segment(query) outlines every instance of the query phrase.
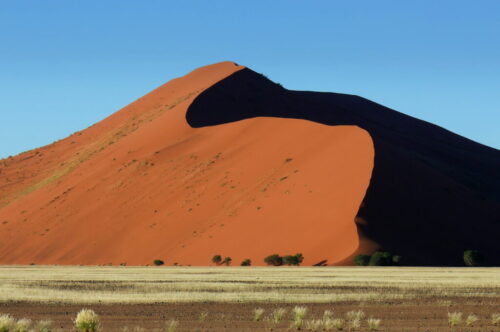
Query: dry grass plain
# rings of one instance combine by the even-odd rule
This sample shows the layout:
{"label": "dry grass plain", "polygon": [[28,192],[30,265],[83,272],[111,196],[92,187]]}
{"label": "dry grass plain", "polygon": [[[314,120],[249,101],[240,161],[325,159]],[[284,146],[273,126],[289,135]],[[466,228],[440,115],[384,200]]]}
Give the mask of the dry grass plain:
{"label": "dry grass plain", "polygon": [[[447,312],[463,312],[464,316],[474,313],[480,320],[467,328],[463,322],[453,331],[500,331],[500,326],[492,325],[491,314],[500,312],[500,268],[424,268],[400,267],[142,267],[0,266],[0,312],[9,313],[18,318],[53,319],[57,328],[67,330],[71,328],[71,320],[82,307],[92,308],[102,317],[104,331],[139,330],[160,330],[169,319],[179,320],[178,331],[263,331],[273,327],[273,331],[288,330],[291,324],[291,309],[297,305],[308,307],[308,319],[321,318],[324,310],[332,310],[335,317],[344,317],[349,310],[363,310],[367,316],[383,319],[379,331],[449,331]],[[285,319],[274,326],[266,318],[275,308],[285,308],[288,312]],[[253,322],[253,309],[259,307],[265,310],[263,321]],[[362,325],[357,331],[368,331],[368,326]]]}

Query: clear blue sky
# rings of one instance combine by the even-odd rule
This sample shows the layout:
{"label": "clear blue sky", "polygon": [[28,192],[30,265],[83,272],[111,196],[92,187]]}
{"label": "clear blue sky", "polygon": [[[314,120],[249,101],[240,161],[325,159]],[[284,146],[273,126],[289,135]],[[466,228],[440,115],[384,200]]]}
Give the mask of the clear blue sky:
{"label": "clear blue sky", "polygon": [[434,123],[489,146],[500,148],[500,1],[404,1],[398,0],[332,1],[258,0],[248,1],[201,1],[55,0],[0,0],[0,158],[52,142],[93,124],[163,83],[205,64],[229,60],[245,65],[292,89],[342,92],[360,95],[405,113]]}

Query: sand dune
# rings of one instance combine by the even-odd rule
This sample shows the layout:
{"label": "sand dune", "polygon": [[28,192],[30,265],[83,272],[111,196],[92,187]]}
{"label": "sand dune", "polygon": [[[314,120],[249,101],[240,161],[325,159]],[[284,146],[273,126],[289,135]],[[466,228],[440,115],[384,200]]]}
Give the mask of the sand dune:
{"label": "sand dune", "polygon": [[373,165],[374,152],[372,139],[366,131],[356,126],[329,126],[301,119],[286,119],[261,117],[194,129],[186,120],[188,108],[199,93],[245,67],[226,62],[201,68],[183,77],[169,82],[97,124],[56,143],[1,161],[0,186],[0,264],[119,264],[138,265],[151,264],[154,259],[163,259],[167,264],[208,265],[214,253],[232,257],[235,264],[246,258],[252,259],[254,265],[263,265],[263,258],[270,254],[304,253],[307,266],[325,260],[332,264],[342,261],[358,250],[360,240],[354,220],[369,183]]}
{"label": "sand dune", "polygon": [[491,264],[498,264],[500,247],[500,152],[476,143],[433,125],[410,117],[357,96],[287,90],[249,69],[229,61],[201,68],[167,83],[93,126],[52,144],[0,161],[0,264],[113,264],[144,265],[161,258],[168,264],[209,265],[212,255],[230,256],[236,264],[249,257],[255,265],[263,265],[263,258],[270,254],[304,254],[304,264],[352,264],[353,255],[381,248],[403,256],[408,265],[460,265],[463,250],[477,249],[488,255]]}

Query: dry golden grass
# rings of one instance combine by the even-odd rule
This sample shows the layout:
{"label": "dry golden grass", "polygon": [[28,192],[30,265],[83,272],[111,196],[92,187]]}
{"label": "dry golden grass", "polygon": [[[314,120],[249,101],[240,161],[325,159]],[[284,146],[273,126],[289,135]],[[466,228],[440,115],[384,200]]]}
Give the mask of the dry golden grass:
{"label": "dry golden grass", "polygon": [[433,268],[367,267],[251,267],[94,267],[31,266],[0,266],[0,302],[15,301],[77,303],[136,303],[169,302],[241,302],[320,303],[344,301],[384,301],[394,299],[408,299],[468,297],[498,298],[500,293],[500,268]]}

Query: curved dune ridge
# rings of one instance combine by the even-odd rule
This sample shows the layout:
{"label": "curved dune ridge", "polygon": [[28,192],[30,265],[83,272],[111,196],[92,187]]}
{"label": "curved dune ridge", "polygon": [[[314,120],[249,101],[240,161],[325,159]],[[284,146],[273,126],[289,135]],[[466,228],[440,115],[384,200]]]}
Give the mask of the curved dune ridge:
{"label": "curved dune ridge", "polygon": [[[355,219],[369,185],[374,163],[374,144],[369,133],[355,125],[332,126],[299,118],[294,119],[277,116],[251,116],[238,118],[241,109],[217,108],[217,103],[201,103],[200,95],[237,73],[248,70],[229,61],[197,69],[183,77],[172,80],[95,125],[50,145],[0,161],[0,264],[119,264],[138,265],[151,264],[154,259],[162,259],[168,264],[209,265],[213,255],[230,256],[235,264],[249,257],[255,265],[263,265],[263,258],[270,254],[303,254],[305,266],[319,263],[338,264],[373,245],[358,234]],[[236,118],[218,123],[203,122],[233,113]],[[194,100],[203,107],[195,112],[191,107]]]}

